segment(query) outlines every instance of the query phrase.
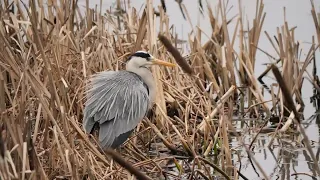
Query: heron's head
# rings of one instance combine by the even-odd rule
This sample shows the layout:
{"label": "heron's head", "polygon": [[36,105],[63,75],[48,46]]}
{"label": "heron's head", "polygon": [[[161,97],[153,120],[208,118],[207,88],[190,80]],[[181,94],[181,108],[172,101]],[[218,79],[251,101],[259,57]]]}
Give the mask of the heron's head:
{"label": "heron's head", "polygon": [[138,51],[129,57],[129,58],[127,62],[127,68],[130,66],[134,66],[139,68],[144,67],[148,67],[152,65],[160,65],[174,67],[177,65],[171,63],[154,58],[153,56],[148,53],[144,51]]}

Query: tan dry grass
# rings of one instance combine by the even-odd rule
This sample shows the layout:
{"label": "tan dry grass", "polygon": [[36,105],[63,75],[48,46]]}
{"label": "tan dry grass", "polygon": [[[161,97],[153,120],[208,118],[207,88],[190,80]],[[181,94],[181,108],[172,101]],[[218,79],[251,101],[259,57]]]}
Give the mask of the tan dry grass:
{"label": "tan dry grass", "polygon": [[[116,16],[110,13],[102,14],[101,10],[90,9],[86,0],[85,16],[75,1],[63,1],[49,0],[45,6],[41,0],[29,2],[31,6],[27,7],[21,2],[4,0],[0,12],[0,107],[2,131],[2,137],[6,143],[4,154],[0,158],[1,179],[52,179],[56,178],[79,179],[86,177],[93,179],[128,179],[132,177],[127,171],[105,155],[93,138],[84,133],[81,127],[84,97],[83,91],[87,77],[99,71],[123,69],[126,58],[130,53],[141,49],[149,51],[156,57],[175,62],[173,57],[157,39],[155,22],[160,22],[160,31],[171,43],[176,44],[177,39],[170,31],[170,20],[161,8],[159,12],[160,17],[155,16],[152,1],[148,0],[141,18],[135,8],[126,8],[127,12]],[[245,24],[240,7],[238,19],[233,18],[238,23],[232,35],[228,28],[229,21],[226,16],[225,2],[220,0],[216,16],[208,5],[209,16],[212,29],[211,39],[201,46],[201,37],[203,32],[200,27],[194,27],[190,21],[190,16],[182,2],[180,5],[193,30],[188,39],[191,50],[188,62],[194,72],[192,76],[186,75],[179,67],[172,69],[162,67],[152,69],[159,89],[153,116],[139,124],[134,134],[121,150],[121,156],[134,167],[151,177],[167,176],[178,177],[189,174],[191,179],[196,176],[211,179],[213,169],[228,179],[237,178],[237,168],[233,166],[231,159],[232,148],[228,146],[228,131],[233,130],[231,120],[239,92],[235,84],[237,73],[241,84],[249,87],[248,108],[258,116],[259,109],[263,108],[263,113],[270,115],[270,111],[254,76],[255,57],[265,15],[263,11],[263,1],[258,1],[256,15],[253,25],[249,30],[249,39],[244,39]],[[283,65],[283,76],[291,93],[296,95],[299,104],[303,104],[301,100],[302,74],[310,63],[312,54],[317,48],[313,47],[302,68],[294,60],[300,59],[296,55],[299,50],[293,35],[293,31],[285,24],[277,35],[279,42],[278,47],[271,41]],[[201,156],[209,156],[219,145],[221,149],[219,166]],[[280,99],[282,109],[287,106],[282,96],[274,90],[273,106],[278,106]],[[165,169],[173,161],[178,170],[178,175],[173,175]],[[234,51],[235,41],[239,33],[240,53]],[[317,16],[313,6],[312,11],[319,39]],[[206,80],[212,82],[210,90],[205,92]],[[262,169],[246,147],[247,152],[263,173]],[[211,99],[214,94],[220,98],[218,103]],[[183,163],[183,157],[192,158],[191,162]],[[14,13],[10,11],[12,6],[16,7]],[[287,76],[294,73],[293,80]],[[122,5],[117,1],[118,10]],[[173,117],[169,112],[176,112]]]}

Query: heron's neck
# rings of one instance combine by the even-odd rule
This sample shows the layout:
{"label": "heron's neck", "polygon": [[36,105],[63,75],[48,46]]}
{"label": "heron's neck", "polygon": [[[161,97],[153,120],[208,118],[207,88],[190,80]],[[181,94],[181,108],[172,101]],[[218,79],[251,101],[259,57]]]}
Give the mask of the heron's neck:
{"label": "heron's neck", "polygon": [[134,73],[140,76],[141,78],[148,87],[149,91],[149,96],[152,103],[154,102],[155,94],[155,84],[152,73],[149,69],[144,67],[130,66],[130,64],[127,64],[126,69],[126,70]]}

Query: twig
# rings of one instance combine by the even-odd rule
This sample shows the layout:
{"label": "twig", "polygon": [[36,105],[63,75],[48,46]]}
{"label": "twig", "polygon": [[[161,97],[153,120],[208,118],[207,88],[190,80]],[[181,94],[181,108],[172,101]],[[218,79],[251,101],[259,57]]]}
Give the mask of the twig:
{"label": "twig", "polygon": [[119,164],[137,177],[137,179],[142,180],[151,180],[151,178],[139,171],[130,164],[125,160],[117,153],[113,150],[111,149],[107,149],[106,148],[105,153],[111,156],[113,160],[114,160]]}
{"label": "twig", "polygon": [[226,178],[227,180],[231,180],[231,178],[222,170],[217,166],[206,159],[203,158],[198,156],[197,158],[198,158],[204,162],[205,163],[209,165],[216,170]]}

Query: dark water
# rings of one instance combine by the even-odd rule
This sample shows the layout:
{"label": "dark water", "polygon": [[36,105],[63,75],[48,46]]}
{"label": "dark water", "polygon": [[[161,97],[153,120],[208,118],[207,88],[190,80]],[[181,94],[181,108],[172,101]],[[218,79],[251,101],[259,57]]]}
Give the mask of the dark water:
{"label": "dark water", "polygon": [[[309,155],[304,147],[301,143],[301,137],[288,135],[287,137],[276,138],[269,150],[268,145],[273,135],[273,133],[260,135],[254,146],[254,156],[266,173],[271,179],[312,179],[305,175],[292,176],[292,174],[301,173],[313,174],[314,172]],[[289,24],[289,28],[296,26],[295,35],[295,39],[301,43],[303,50],[303,58],[309,49],[312,35],[316,35],[314,24],[311,14],[311,5],[309,0],[264,0],[265,7],[264,12],[267,13],[262,32],[266,31],[272,36],[276,34],[276,28],[281,27],[284,23],[283,8],[286,7],[286,18]],[[167,13],[170,19],[170,24],[174,24],[180,39],[186,39],[188,34],[192,29],[189,23],[183,19],[178,4],[173,0],[167,0]],[[262,174],[252,166],[243,147],[239,146],[238,140],[234,138],[231,143],[232,148],[239,151],[242,156],[241,161],[241,168],[236,155],[234,158],[235,165],[239,168],[244,175],[250,179],[262,179]],[[211,29],[209,21],[205,12],[203,17],[198,10],[198,4],[196,0],[189,0],[184,2],[192,21],[193,28],[198,24],[206,34],[211,34]],[[314,119],[304,121],[305,130],[312,144],[313,150],[318,160],[319,154],[319,121]],[[306,106],[304,112],[304,118],[310,118],[316,112],[309,99],[312,94],[312,86],[308,81],[304,81],[302,95]],[[256,0],[243,0],[242,3],[243,8],[250,25],[255,15]],[[257,78],[263,70],[267,67],[261,64],[272,62],[269,58],[262,53],[258,52],[256,61],[255,74]],[[277,58],[276,53],[263,32],[259,42],[259,48],[260,48]],[[237,14],[239,6],[237,0],[231,0],[228,7],[232,7],[227,16],[232,17]],[[142,0],[131,0],[132,6],[139,10],[146,1]],[[103,1],[102,9],[110,8],[116,6],[113,0]],[[245,140],[246,144],[250,144],[256,133],[253,133],[245,136]],[[91,7],[101,2],[97,0],[90,0]],[[229,25],[229,32],[233,32],[236,23]],[[318,11],[320,10],[320,0],[316,0],[315,4]],[[266,78],[266,83],[270,85],[274,81],[270,78]],[[154,0],[154,7],[160,5],[160,0]],[[265,92],[265,100],[272,98]],[[214,8],[218,1],[212,1],[212,7]],[[203,35],[202,42],[206,42],[207,38]],[[85,0],[80,0],[79,3],[85,5]],[[316,57],[320,58],[320,54],[317,50]],[[311,73],[312,64],[307,70]],[[205,9],[206,11],[206,4],[203,0]],[[318,63],[316,68],[320,68]],[[185,47],[187,53],[188,47]],[[272,77],[272,74],[268,74]]]}

